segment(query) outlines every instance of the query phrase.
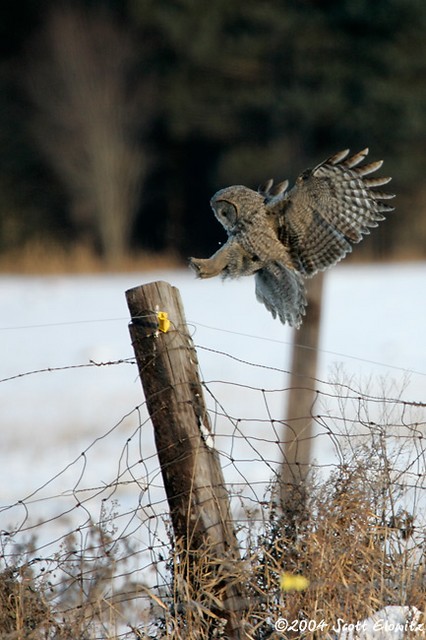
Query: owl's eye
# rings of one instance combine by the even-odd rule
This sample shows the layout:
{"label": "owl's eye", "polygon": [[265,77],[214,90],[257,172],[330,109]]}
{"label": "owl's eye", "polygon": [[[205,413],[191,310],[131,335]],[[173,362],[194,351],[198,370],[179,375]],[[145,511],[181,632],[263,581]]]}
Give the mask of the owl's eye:
{"label": "owl's eye", "polygon": [[216,206],[216,214],[220,221],[221,217],[223,221],[227,226],[231,226],[235,224],[237,219],[237,212],[236,207],[232,204],[226,201],[219,201]]}

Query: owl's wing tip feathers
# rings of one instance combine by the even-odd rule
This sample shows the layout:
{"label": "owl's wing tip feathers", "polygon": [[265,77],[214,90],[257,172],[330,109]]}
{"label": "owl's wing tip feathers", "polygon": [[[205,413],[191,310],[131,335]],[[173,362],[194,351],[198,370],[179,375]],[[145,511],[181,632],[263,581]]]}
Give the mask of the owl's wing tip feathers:
{"label": "owl's wing tip feathers", "polygon": [[349,147],[333,155],[321,163],[319,166],[321,166],[325,164],[330,164],[335,165],[340,163],[348,156],[350,152],[350,151]]}
{"label": "owl's wing tip feathers", "polygon": [[280,199],[283,197],[287,190],[289,185],[289,181],[285,180],[275,184],[273,179],[270,179],[265,183],[258,187],[258,193],[264,197],[266,203]]}

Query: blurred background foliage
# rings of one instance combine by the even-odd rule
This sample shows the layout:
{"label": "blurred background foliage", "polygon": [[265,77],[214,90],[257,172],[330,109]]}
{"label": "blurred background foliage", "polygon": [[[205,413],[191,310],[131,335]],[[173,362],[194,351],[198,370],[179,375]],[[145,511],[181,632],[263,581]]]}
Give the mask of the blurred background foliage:
{"label": "blurred background foliage", "polygon": [[112,265],[125,254],[141,251],[170,253],[180,258],[214,251],[225,236],[209,210],[209,198],[218,188],[237,182],[255,188],[269,177],[295,179],[299,172],[341,149],[370,147],[372,159],[385,158],[385,173],[395,176],[392,188],[398,195],[396,213],[363,246],[364,256],[424,258],[426,243],[426,187],[424,183],[426,138],[426,4],[421,0],[274,0],[160,0],[96,0],[64,1],[8,0],[0,8],[0,252],[8,252],[35,240],[70,247],[85,243]]}

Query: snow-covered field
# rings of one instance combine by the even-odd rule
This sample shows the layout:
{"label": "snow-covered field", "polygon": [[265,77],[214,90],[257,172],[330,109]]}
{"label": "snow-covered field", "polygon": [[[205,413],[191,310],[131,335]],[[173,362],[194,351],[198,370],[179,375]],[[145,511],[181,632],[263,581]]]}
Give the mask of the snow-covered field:
{"label": "snow-covered field", "polygon": [[[239,464],[223,459],[226,480],[234,482],[267,481],[270,468],[258,465],[261,457],[276,463],[281,455],[272,443],[271,422],[260,423],[262,416],[284,417],[283,394],[269,394],[266,409],[263,393],[244,389],[242,384],[261,389],[285,389],[293,331],[274,320],[255,299],[253,278],[246,278],[237,282],[197,281],[188,270],[113,275],[54,277],[0,276],[1,308],[0,410],[1,414],[0,505],[10,505],[25,498],[25,505],[0,512],[0,529],[25,518],[26,508],[34,519],[44,508],[44,497],[58,496],[58,501],[80,488],[109,486],[115,478],[130,479],[124,472],[133,460],[155,460],[149,422],[136,434],[145,414],[134,409],[144,401],[135,365],[126,363],[99,367],[67,368],[79,365],[124,360],[133,356],[129,335],[125,290],[143,283],[164,279],[179,288],[198,353],[203,377],[231,416],[260,419],[245,426],[257,444],[235,436],[231,439],[232,423],[214,422],[219,435],[217,447],[226,452],[232,446],[232,454]],[[424,331],[426,312],[426,263],[377,265],[340,265],[326,275],[318,378],[345,381],[358,388],[394,396],[401,392],[404,400],[425,402],[426,354]],[[145,488],[142,481],[124,494],[117,491],[118,499],[137,503]],[[317,439],[315,453],[316,459],[329,461],[333,454],[327,441]],[[69,465],[68,469],[30,499],[29,495]],[[247,366],[236,359],[267,366]],[[29,375],[23,373],[62,368]],[[226,386],[212,381],[232,382]]]}

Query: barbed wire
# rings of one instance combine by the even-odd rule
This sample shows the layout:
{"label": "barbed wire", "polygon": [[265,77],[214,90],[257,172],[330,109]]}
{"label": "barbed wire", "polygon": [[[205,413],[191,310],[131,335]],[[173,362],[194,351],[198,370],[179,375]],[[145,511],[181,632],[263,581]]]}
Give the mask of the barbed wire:
{"label": "barbed wire", "polygon": [[[273,338],[266,336],[247,333],[228,329],[227,328],[204,324],[197,321],[188,320],[188,325],[193,327],[193,338],[198,328],[202,328],[223,334],[228,334],[260,341],[267,343],[279,344],[288,346],[290,345],[295,348],[310,351],[315,351],[320,354],[330,355],[355,361],[362,363],[370,364],[382,367],[391,371],[398,371],[404,373],[422,376],[426,376],[426,372],[414,369],[386,363],[376,360],[365,358],[348,353],[324,349],[303,344],[296,341],[289,341]],[[116,317],[113,318],[82,319],[78,320],[35,324],[0,326],[0,332],[23,331],[28,331],[36,329],[73,326],[89,324],[97,324],[117,322],[129,322],[129,317]],[[13,377],[0,380],[2,382],[13,378]],[[87,363],[80,366],[89,366]]]}
{"label": "barbed wire", "polygon": [[53,373],[61,371],[98,367],[102,367],[125,364],[135,364],[135,358],[125,358],[112,361],[97,362],[93,360],[88,360],[90,362],[71,365],[48,367],[20,373],[0,379],[0,383],[8,382],[14,380],[38,374],[47,373]]}

